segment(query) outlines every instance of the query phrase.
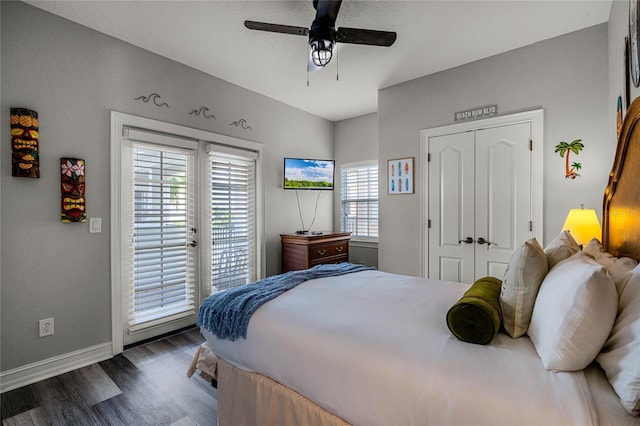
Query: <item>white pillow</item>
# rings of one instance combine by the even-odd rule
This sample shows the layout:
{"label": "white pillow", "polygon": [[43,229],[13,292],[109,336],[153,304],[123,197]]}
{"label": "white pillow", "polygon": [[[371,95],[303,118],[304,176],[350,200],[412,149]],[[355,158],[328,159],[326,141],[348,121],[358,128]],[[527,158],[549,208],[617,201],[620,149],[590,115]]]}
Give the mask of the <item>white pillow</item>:
{"label": "white pillow", "polygon": [[580,251],[580,247],[571,235],[570,232],[565,230],[555,237],[544,249],[544,251],[547,257],[548,265],[548,269],[550,270],[561,261]]}
{"label": "white pillow", "polygon": [[628,273],[639,264],[636,260],[626,257],[617,258],[614,256],[606,252],[603,246],[597,238],[593,238],[584,248],[583,251],[593,256],[597,262],[604,266],[611,275],[620,295],[620,288]]}
{"label": "white pillow", "polygon": [[583,251],[595,258],[605,251],[605,250],[601,243],[598,239],[594,237],[590,240],[588,244],[583,247]]}
{"label": "white pillow", "polygon": [[620,296],[618,310],[618,315],[610,335],[597,359],[612,386],[618,395],[622,404],[626,411],[635,416],[640,416],[640,266],[636,266],[627,276],[620,287]]}
{"label": "white pillow", "polygon": [[547,259],[543,250],[535,238],[532,238],[519,247],[512,255],[504,275],[501,289],[500,300],[503,318],[503,326],[506,332],[513,338],[520,337],[527,332],[539,288],[548,270]]}
{"label": "white pillow", "polygon": [[563,371],[576,371],[584,368],[595,359],[607,339],[615,321],[618,303],[618,297],[614,283],[606,270],[586,253],[578,252],[558,265],[547,274],[540,287],[533,311],[528,333],[546,370]]}

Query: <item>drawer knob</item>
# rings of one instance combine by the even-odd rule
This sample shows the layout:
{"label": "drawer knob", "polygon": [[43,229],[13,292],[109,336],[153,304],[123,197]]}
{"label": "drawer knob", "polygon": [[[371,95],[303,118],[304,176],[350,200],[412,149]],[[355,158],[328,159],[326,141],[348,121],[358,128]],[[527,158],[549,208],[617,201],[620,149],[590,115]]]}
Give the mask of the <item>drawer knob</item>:
{"label": "drawer knob", "polygon": [[336,246],[336,250],[337,252],[341,252],[343,251],[343,247],[339,246],[337,248]]}
{"label": "drawer knob", "polygon": [[318,252],[317,253],[322,256],[323,255],[327,254],[326,253],[326,250],[318,250]]}

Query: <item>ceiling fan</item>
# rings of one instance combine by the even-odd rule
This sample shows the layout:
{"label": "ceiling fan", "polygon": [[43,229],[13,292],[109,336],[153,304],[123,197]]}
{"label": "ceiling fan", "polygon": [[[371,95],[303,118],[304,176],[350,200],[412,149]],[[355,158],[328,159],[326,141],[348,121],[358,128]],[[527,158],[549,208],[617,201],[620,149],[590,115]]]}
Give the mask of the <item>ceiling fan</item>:
{"label": "ceiling fan", "polygon": [[307,71],[315,71],[324,67],[330,62],[333,54],[333,48],[336,43],[346,43],[388,47],[394,43],[397,36],[395,32],[343,27],[335,29],[335,23],[342,0],[313,0],[313,5],[316,11],[316,15],[310,28],[252,21],[248,20],[244,22],[246,28],[256,30],[304,36],[309,36],[310,54],[307,67]]}

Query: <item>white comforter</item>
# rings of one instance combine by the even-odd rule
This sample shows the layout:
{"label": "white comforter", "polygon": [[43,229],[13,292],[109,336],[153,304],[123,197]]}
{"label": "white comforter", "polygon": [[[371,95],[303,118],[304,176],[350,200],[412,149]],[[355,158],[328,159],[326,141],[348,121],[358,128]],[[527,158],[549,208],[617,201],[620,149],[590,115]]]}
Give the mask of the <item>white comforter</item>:
{"label": "white comforter", "polygon": [[372,271],[365,271],[337,277],[325,278],[306,282],[262,306],[252,317],[246,338],[234,342],[216,339],[211,333],[203,332],[218,355],[240,368],[264,374],[293,389],[350,423],[358,425],[496,425],[584,425],[597,424],[597,418],[583,372],[569,373],[552,373],[544,369],[530,340],[526,337],[513,340],[501,331],[487,347],[461,342],[451,335],[446,324],[446,311],[469,288],[467,284],[445,282]]}

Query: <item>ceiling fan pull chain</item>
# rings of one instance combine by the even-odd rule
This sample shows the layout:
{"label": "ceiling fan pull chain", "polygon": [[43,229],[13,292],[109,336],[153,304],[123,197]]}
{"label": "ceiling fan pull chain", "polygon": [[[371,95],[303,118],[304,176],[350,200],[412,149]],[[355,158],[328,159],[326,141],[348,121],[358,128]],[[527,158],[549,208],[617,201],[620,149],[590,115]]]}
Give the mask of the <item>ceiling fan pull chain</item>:
{"label": "ceiling fan pull chain", "polygon": [[337,42],[335,46],[336,56],[336,81],[339,81],[339,50],[337,44]]}

